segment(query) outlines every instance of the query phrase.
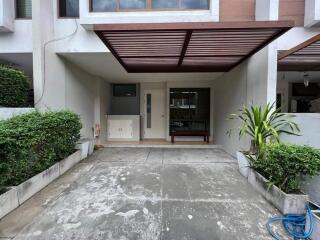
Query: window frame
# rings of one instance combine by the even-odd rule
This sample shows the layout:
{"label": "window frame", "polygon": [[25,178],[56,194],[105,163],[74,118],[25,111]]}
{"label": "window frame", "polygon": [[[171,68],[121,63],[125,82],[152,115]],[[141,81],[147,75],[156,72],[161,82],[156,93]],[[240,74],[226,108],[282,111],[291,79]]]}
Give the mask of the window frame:
{"label": "window frame", "polygon": [[[79,12],[78,17],[68,17],[66,16],[64,17],[60,15],[60,0],[57,0],[57,18],[60,19],[79,19],[80,17],[80,1],[82,0],[79,0]],[[91,0],[90,1],[91,3]]]}
{"label": "window frame", "polygon": [[[32,20],[32,11],[31,13],[31,17],[18,17],[18,6],[17,1],[19,0],[15,0],[14,3],[15,16],[15,20]],[[31,4],[32,4],[32,0],[31,0]]]}
{"label": "window frame", "polygon": [[166,11],[207,11],[211,9],[211,1],[209,0],[207,0],[208,4],[208,8],[204,9],[195,8],[193,9],[190,8],[190,9],[181,8],[181,1],[183,0],[177,0],[179,5],[179,7],[177,8],[152,8],[152,1],[154,0],[146,0],[146,8],[140,9],[136,8],[130,9],[120,9],[120,0],[116,0],[117,4],[117,7],[115,11],[93,11],[93,0],[88,0],[89,2],[89,12],[92,13],[110,13],[129,12],[143,12],[143,11],[147,12]]}

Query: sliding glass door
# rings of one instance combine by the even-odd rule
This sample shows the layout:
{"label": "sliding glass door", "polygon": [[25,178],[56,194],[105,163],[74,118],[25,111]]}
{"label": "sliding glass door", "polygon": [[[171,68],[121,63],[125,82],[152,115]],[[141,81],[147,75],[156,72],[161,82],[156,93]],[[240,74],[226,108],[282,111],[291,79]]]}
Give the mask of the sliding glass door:
{"label": "sliding glass door", "polygon": [[205,131],[209,131],[210,127],[210,88],[171,88],[170,91],[170,132],[188,132]]}

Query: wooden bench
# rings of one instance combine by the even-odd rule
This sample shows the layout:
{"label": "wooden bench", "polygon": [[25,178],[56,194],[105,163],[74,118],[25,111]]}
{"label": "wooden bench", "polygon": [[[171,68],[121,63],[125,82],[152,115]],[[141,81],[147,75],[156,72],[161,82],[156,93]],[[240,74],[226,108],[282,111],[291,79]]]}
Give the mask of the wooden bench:
{"label": "wooden bench", "polygon": [[171,140],[172,143],[174,143],[174,140],[175,136],[202,136],[204,137],[204,141],[208,143],[209,143],[209,141],[210,133],[207,131],[177,131],[175,132],[170,132]]}

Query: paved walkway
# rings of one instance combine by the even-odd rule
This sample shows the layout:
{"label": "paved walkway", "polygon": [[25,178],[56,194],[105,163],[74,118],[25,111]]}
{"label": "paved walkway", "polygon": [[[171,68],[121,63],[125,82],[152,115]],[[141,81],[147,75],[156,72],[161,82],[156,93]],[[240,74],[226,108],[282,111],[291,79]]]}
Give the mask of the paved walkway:
{"label": "paved walkway", "polygon": [[266,232],[265,223],[270,216],[277,214],[276,210],[248,185],[246,181],[238,172],[235,160],[223,151],[219,149],[192,149],[109,148],[96,151],[94,155],[79,164],[61,178],[51,184],[16,211],[9,215],[0,222],[0,237],[18,240],[72,240],[135,240],[225,240],[232,239],[255,240],[271,239]]}

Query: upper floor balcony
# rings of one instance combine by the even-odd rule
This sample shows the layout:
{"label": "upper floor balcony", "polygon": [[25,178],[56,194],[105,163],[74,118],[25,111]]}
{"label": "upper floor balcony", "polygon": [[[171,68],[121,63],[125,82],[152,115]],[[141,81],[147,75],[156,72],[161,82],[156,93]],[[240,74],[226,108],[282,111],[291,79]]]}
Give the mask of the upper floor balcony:
{"label": "upper floor balcony", "polygon": [[111,23],[146,23],[164,22],[211,21],[219,21],[219,0],[133,0],[88,0],[82,1],[80,0],[80,23],[84,26],[89,28],[92,24]]}
{"label": "upper floor balcony", "polygon": [[[79,23],[88,29],[94,24],[119,23],[155,23],[162,22],[166,23],[171,22],[206,22],[229,21],[249,21],[262,20],[257,15],[261,15],[261,10],[257,10],[257,6],[263,2],[267,2],[268,7],[262,9],[265,12],[271,12],[273,16],[271,20],[295,20],[297,26],[318,26],[320,19],[320,0],[241,0],[243,1],[235,0],[42,0],[41,4],[52,5],[46,9],[52,9],[52,13],[50,17],[50,11],[46,12],[48,18],[53,17],[53,19],[80,18]],[[18,19],[28,20],[32,18],[32,4],[40,4],[41,1],[23,0],[0,0],[0,31],[14,31],[14,21]]]}

